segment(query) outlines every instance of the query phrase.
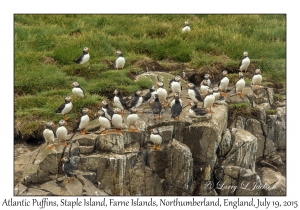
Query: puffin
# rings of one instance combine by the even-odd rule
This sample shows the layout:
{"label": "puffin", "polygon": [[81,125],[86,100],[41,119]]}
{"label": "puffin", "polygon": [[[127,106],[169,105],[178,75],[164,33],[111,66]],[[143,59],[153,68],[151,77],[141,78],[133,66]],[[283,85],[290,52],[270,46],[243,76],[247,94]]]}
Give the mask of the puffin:
{"label": "puffin", "polygon": [[190,102],[189,104],[191,107],[188,113],[190,114],[188,115],[195,118],[199,118],[202,117],[208,113],[208,111],[207,110],[203,108],[199,108],[197,107],[197,103],[193,102]]}
{"label": "puffin", "polygon": [[111,127],[111,120],[109,120],[106,116],[105,110],[104,112],[102,109],[98,111],[99,118],[98,119],[99,122],[101,127],[104,127],[105,130],[100,133],[102,134],[108,134],[109,127],[110,129]]}
{"label": "puffin", "polygon": [[204,80],[208,81],[207,82],[207,84],[210,88],[211,85],[211,81],[210,78],[211,78],[213,77],[209,74],[207,72],[204,76]]}
{"label": "puffin", "polygon": [[208,91],[208,92],[203,101],[202,109],[203,108],[209,109],[209,113],[213,114],[214,112],[212,110],[213,103],[215,102],[215,96],[213,95],[213,91],[210,87]]}
{"label": "puffin", "polygon": [[84,64],[88,62],[90,58],[89,51],[91,50],[87,47],[85,47],[83,48],[83,52],[76,60],[72,60],[76,63],[79,64]]}
{"label": "puffin", "polygon": [[224,100],[224,97],[220,94],[219,89],[216,85],[213,89],[213,94],[215,97],[215,102],[219,100]]}
{"label": "puffin", "polygon": [[121,110],[121,115],[125,114],[124,113],[124,109],[128,110],[128,107],[119,90],[118,89],[114,89],[116,90],[112,93],[115,95],[114,98],[114,102],[115,106]]}
{"label": "puffin", "polygon": [[200,91],[203,95],[207,95],[209,89],[208,82],[207,80],[203,80],[200,85]]}
{"label": "puffin", "polygon": [[55,113],[63,114],[62,115],[64,120],[68,120],[70,118],[65,116],[65,115],[71,111],[73,107],[73,105],[71,101],[72,101],[72,98],[70,96],[66,96],[65,98],[65,102],[58,107],[55,111]]}
{"label": "puffin", "polygon": [[221,95],[227,97],[228,97],[227,93],[226,92],[229,82],[228,75],[228,71],[226,70],[225,69],[222,73],[223,77],[219,83],[218,84],[219,90],[221,91]]}
{"label": "puffin", "polygon": [[139,90],[137,90],[134,92],[134,96],[130,102],[128,106],[128,108],[132,108],[133,107],[137,108],[141,105],[143,101],[143,97],[142,96],[143,92]]}
{"label": "puffin", "polygon": [[100,104],[102,107],[101,109],[104,111],[105,115],[105,117],[111,121],[111,119],[114,113],[113,111],[109,106],[107,101],[106,100],[102,100],[104,101],[100,102]]}
{"label": "puffin", "polygon": [[170,81],[169,86],[173,93],[177,92],[180,96],[180,94],[182,90],[181,82],[182,78],[178,75],[176,75],[175,78],[174,78]]}
{"label": "puffin", "polygon": [[[137,124],[139,117],[138,119],[138,115],[137,112],[136,107],[133,107],[129,109],[130,112],[127,117],[127,121],[129,128],[129,132],[138,132],[137,128],[136,127],[136,122]],[[133,125],[134,129],[131,128]]]}
{"label": "puffin", "polygon": [[153,98],[154,100],[154,96],[157,92],[155,90],[154,85],[153,85],[149,88],[149,92],[146,93],[143,97],[143,102],[151,103],[150,102]]}
{"label": "puffin", "polygon": [[60,120],[58,124],[59,124],[59,126],[56,131],[56,136],[58,140],[57,146],[60,146],[60,142],[63,141],[64,141],[64,146],[67,146],[66,139],[67,141],[67,134],[68,132],[65,126],[66,124],[67,126],[67,122],[66,121],[62,119],[63,120]]}
{"label": "puffin", "polygon": [[176,93],[175,92],[173,100],[170,102],[170,107],[171,107],[175,104],[175,100],[178,99],[180,103],[181,106],[184,106],[182,105],[182,101],[179,97],[179,95],[180,94]]}
{"label": "puffin", "polygon": [[163,103],[163,106],[166,107],[167,105],[167,96],[168,94],[165,88],[164,89],[164,85],[163,82],[157,82],[157,87],[158,87],[156,91],[159,97],[160,104],[161,103]]}
{"label": "puffin", "polygon": [[115,55],[116,53],[118,56],[118,57],[115,62],[115,66],[117,70],[121,68],[122,69],[124,68],[125,62],[125,58],[123,56],[122,52],[119,50],[115,51]]}
{"label": "puffin", "polygon": [[179,117],[182,111],[182,104],[181,106],[180,102],[178,98],[175,99],[175,103],[171,108],[171,118],[175,118],[173,119],[177,120],[175,119],[179,120]]}
{"label": "puffin", "polygon": [[203,102],[203,100],[199,92],[196,88],[196,86],[192,83],[187,84],[186,86],[188,89],[188,94],[189,96],[192,100],[193,101],[196,103],[201,102]]}
{"label": "puffin", "polygon": [[244,58],[240,61],[239,65],[239,69],[242,73],[244,70],[246,74],[246,71],[250,64],[250,60],[248,56],[248,52],[246,51],[243,52]]}
{"label": "puffin", "polygon": [[70,85],[73,86],[72,91],[73,94],[77,97],[84,98],[85,95],[83,89],[81,88],[79,83],[75,81],[76,82],[74,82]]}
{"label": "puffin", "polygon": [[162,137],[159,133],[158,129],[154,128],[151,131],[150,137],[150,141],[152,141],[154,143],[153,148],[157,150],[160,150],[160,146],[162,142]]}
{"label": "puffin", "polygon": [[119,130],[119,134],[122,134],[123,119],[124,118],[120,115],[121,111],[119,108],[115,108],[114,111],[114,115],[112,117],[112,123],[114,127],[114,132],[118,132],[116,131]]}
{"label": "puffin", "polygon": [[191,29],[190,29],[188,21],[185,21],[185,24],[183,28],[182,27],[182,32],[190,32]]}
{"label": "puffin", "polygon": [[155,94],[155,99],[153,103],[151,104],[151,108],[153,115],[153,119],[156,120],[156,119],[155,115],[159,115],[159,118],[162,118],[161,114],[162,106],[159,100],[159,95],[157,94]]}
{"label": "puffin", "polygon": [[[46,127],[44,131],[43,130],[43,135],[45,140],[47,144],[46,150],[52,149],[53,151],[54,147],[54,142],[55,138],[54,133],[52,129],[56,126],[52,121],[49,121],[46,123]],[[49,144],[51,144],[52,142],[52,146],[50,148]]]}
{"label": "puffin", "polygon": [[242,94],[242,92],[245,86],[245,81],[243,75],[243,73],[241,72],[239,72],[239,79],[236,84],[235,91],[236,95],[239,97],[245,96]]}
{"label": "puffin", "polygon": [[88,113],[92,113],[90,112],[92,111],[87,108],[83,108],[82,111],[82,115],[78,122],[76,127],[73,129],[73,133],[74,132],[78,130],[80,131],[82,135],[85,135],[86,131],[86,128],[90,120],[89,115],[88,117]]}
{"label": "puffin", "polygon": [[69,179],[74,180],[76,175],[75,173],[76,167],[71,163],[69,158],[65,157],[61,158],[61,161],[63,162],[62,169],[67,179],[65,183],[68,184],[70,181],[71,180]]}
{"label": "puffin", "polygon": [[255,74],[252,78],[252,87],[253,85],[255,90],[257,88],[255,88],[256,86],[260,87],[262,80],[261,70],[260,69],[256,69],[255,72]]}

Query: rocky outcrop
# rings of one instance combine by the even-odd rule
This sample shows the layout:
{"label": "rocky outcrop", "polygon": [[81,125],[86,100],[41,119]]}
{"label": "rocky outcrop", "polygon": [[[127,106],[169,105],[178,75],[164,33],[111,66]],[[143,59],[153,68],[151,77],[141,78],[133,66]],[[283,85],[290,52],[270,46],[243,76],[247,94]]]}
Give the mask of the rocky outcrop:
{"label": "rocky outcrop", "polygon": [[[261,88],[254,91],[248,86],[244,91],[245,99],[234,96],[229,97],[225,102],[216,104],[212,113],[200,118],[191,118],[188,114],[190,100],[185,89],[180,96],[183,101],[183,110],[178,121],[171,118],[170,107],[164,107],[162,111],[162,119],[153,120],[153,116],[149,104],[144,104],[138,108],[140,112],[137,127],[139,132],[129,132],[125,121],[121,134],[114,132],[112,128],[108,134],[101,134],[102,129],[96,119],[89,124],[89,132],[85,135],[76,134],[70,139],[73,134],[69,134],[68,146],[56,146],[54,150],[49,150],[43,145],[30,156],[27,163],[22,165],[24,169],[23,178],[15,187],[15,195],[23,195],[104,196],[108,195],[133,196],[151,196],[155,195],[164,196],[188,196],[192,195],[209,196],[216,195],[233,196],[282,195],[286,192],[282,177],[276,174],[278,192],[264,190],[260,186],[271,183],[266,174],[275,172],[265,170],[258,174],[256,166],[258,159],[268,159],[275,168],[283,163],[276,153],[277,149],[285,149],[285,107],[277,108],[277,115],[266,115],[273,102],[273,90]],[[230,103],[241,103],[247,102],[251,108],[256,110],[256,115],[252,117],[248,115],[238,115],[231,124],[228,124],[228,111]],[[60,159],[67,156],[76,168],[76,177],[68,183],[62,169]],[[149,138],[151,128],[158,128],[163,140],[160,150],[155,149]],[[146,73],[151,76],[156,75],[159,80],[168,82],[171,77],[165,73]],[[173,98],[173,94],[169,93],[169,101]],[[202,103],[197,104],[201,107]]]}

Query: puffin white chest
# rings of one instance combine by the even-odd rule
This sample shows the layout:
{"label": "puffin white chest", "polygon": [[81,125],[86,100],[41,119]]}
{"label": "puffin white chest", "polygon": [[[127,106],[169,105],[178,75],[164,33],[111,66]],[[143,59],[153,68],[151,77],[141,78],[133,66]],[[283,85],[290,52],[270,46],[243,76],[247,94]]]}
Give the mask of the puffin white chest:
{"label": "puffin white chest", "polygon": [[190,30],[191,30],[189,26],[186,26],[182,28],[182,31],[185,32],[190,32]]}
{"label": "puffin white chest", "polygon": [[136,105],[135,106],[136,108],[140,106],[142,104],[143,100],[142,96],[141,98],[140,96],[139,98]]}
{"label": "puffin white chest", "polygon": [[220,93],[218,92],[214,92],[213,95],[215,98],[215,100],[218,100],[220,97]]}
{"label": "puffin white chest", "polygon": [[205,85],[201,85],[200,90],[202,94],[206,95],[208,92],[209,86]]}
{"label": "puffin white chest", "polygon": [[46,142],[51,143],[51,142],[54,143],[54,138],[55,140],[54,134],[52,130],[46,128],[43,133],[43,135],[45,139]]}
{"label": "puffin white chest", "polygon": [[72,87],[72,92],[75,96],[83,98],[84,96],[83,90],[81,88],[75,87],[73,89]]}
{"label": "puffin white chest", "polygon": [[115,65],[116,63],[116,68],[123,68],[125,64],[125,58],[123,57],[118,57],[116,60]]}
{"label": "puffin white chest", "polygon": [[65,106],[63,110],[62,109],[61,114],[63,114],[63,115],[68,113],[72,110],[73,106],[72,102],[68,102],[70,103],[65,104]]}
{"label": "puffin white chest", "polygon": [[61,127],[57,128],[56,133],[57,139],[60,140],[66,140],[67,138],[67,129],[63,126],[59,126]]}
{"label": "puffin white chest", "polygon": [[229,83],[229,79],[226,77],[225,77],[221,80],[219,88],[223,91],[226,91],[227,87]]}
{"label": "puffin white chest", "polygon": [[160,145],[162,142],[162,137],[158,134],[150,134],[150,139],[153,143],[158,144]]}
{"label": "puffin white chest", "polygon": [[240,69],[241,71],[246,70],[247,70],[248,66],[249,68],[250,63],[250,59],[247,57],[242,60],[242,65],[241,63]]}
{"label": "puffin white chest", "polygon": [[194,110],[190,109],[189,112],[188,112],[191,117],[200,117],[198,116],[197,116]]}
{"label": "puffin white chest", "polygon": [[127,117],[127,123],[130,125],[134,125],[138,120],[138,115],[135,113],[131,114],[130,113]]}
{"label": "puffin white chest", "polygon": [[122,110],[124,110],[124,108],[120,101],[120,98],[118,96],[114,96],[114,102],[115,106],[116,106]]}
{"label": "puffin white chest", "polygon": [[194,90],[192,89],[188,89],[188,94],[191,99],[195,102],[199,102],[198,101],[196,98],[196,94]]}
{"label": "puffin white chest", "polygon": [[181,86],[180,82],[172,82],[171,85],[171,89],[173,93],[178,92],[176,93],[181,93]]}
{"label": "puffin white chest", "polygon": [[111,124],[109,120],[105,117],[100,116],[99,119],[99,121],[100,125],[107,129],[111,127]]}
{"label": "puffin white chest", "polygon": [[167,96],[167,92],[163,87],[162,89],[161,87],[157,89],[157,93],[159,96],[159,100],[161,103],[165,101],[166,101]]}
{"label": "puffin white chest", "polygon": [[122,128],[123,120],[122,116],[119,114],[114,114],[112,117],[112,124],[113,124],[115,128]]}
{"label": "puffin white chest", "polygon": [[80,62],[80,64],[84,64],[88,62],[90,58],[90,55],[89,54],[85,54],[82,58]]}
{"label": "puffin white chest", "polygon": [[87,126],[89,122],[89,120],[90,120],[88,115],[83,115],[85,116],[82,116],[80,121],[79,128],[81,130],[87,127]]}
{"label": "puffin white chest", "polygon": [[211,95],[207,95],[204,100],[204,102],[203,107],[206,108],[211,108],[215,100],[215,96]]}
{"label": "puffin white chest", "polygon": [[252,79],[253,86],[254,85],[260,85],[262,81],[262,76],[259,74],[255,75],[254,75]]}
{"label": "puffin white chest", "polygon": [[236,92],[240,92],[244,89],[245,85],[245,80],[244,79],[240,79],[236,84]]}

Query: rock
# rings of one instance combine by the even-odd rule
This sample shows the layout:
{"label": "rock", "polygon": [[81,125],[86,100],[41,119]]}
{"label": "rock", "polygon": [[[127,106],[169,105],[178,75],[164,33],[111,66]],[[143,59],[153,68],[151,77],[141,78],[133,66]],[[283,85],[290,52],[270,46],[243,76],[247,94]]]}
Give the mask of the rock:
{"label": "rock", "polygon": [[52,195],[51,192],[49,192],[42,190],[34,188],[28,188],[26,191],[18,195],[21,196],[48,196]]}
{"label": "rock", "polygon": [[189,194],[191,194],[193,189],[192,190],[193,178],[193,161],[192,154],[189,148],[185,145],[181,143],[174,139],[170,141],[169,142],[166,149],[168,161],[166,171],[165,169],[165,174],[166,180],[168,184],[178,188],[181,189]]}
{"label": "rock", "polygon": [[275,154],[275,156],[274,154],[271,158],[270,156],[270,160],[274,165],[278,166],[283,165],[283,163],[282,159],[280,155]]}
{"label": "rock", "polygon": [[51,179],[44,171],[40,170],[40,166],[36,164],[31,164],[27,166],[23,174],[24,179],[22,181],[23,184],[36,183],[42,183],[48,181],[52,180]]}
{"label": "rock", "polygon": [[123,135],[119,134],[111,133],[107,134],[100,134],[96,142],[96,150],[101,151],[109,152],[113,152],[119,154],[123,154],[124,152],[124,140]]}
{"label": "rock", "polygon": [[274,156],[276,153],[277,149],[273,141],[267,138],[266,137],[264,152],[264,156]]}
{"label": "rock", "polygon": [[272,88],[267,88],[267,92],[270,105],[272,105],[274,102],[274,89]]}
{"label": "rock", "polygon": [[275,137],[275,128],[276,124],[275,126],[277,119],[277,115],[267,115],[266,121],[267,127],[267,138],[273,141],[274,143]]}
{"label": "rock", "polygon": [[253,89],[253,94],[254,92],[253,97],[254,95],[253,100],[253,105],[254,103],[257,104],[268,103],[269,105],[269,98],[268,91],[264,88],[256,88],[258,89]]}
{"label": "rock", "polygon": [[51,181],[45,183],[41,185],[40,184],[40,189],[51,192],[53,196],[54,195],[59,196],[61,195],[61,187],[59,186],[58,185],[55,180],[51,180]]}
{"label": "rock", "polygon": [[271,107],[269,103],[263,103],[259,104],[253,103],[253,108],[256,108],[258,111],[257,117],[259,121],[260,120],[264,122],[266,122],[267,115],[266,114],[266,113]]}
{"label": "rock", "polygon": [[72,180],[67,184],[65,184],[65,187],[70,195],[75,196],[81,196],[82,194],[82,188],[83,188],[82,184],[79,180],[75,178],[76,179]]}
{"label": "rock", "polygon": [[88,154],[93,153],[95,149],[95,146],[79,146],[80,154],[86,154],[84,155]]}
{"label": "rock", "polygon": [[271,169],[265,167],[261,169],[262,171],[262,179],[261,177],[262,185],[259,187],[263,189],[262,190],[264,196],[286,196],[286,178],[283,176],[282,176],[280,172],[276,172]]}
{"label": "rock", "polygon": [[15,186],[14,191],[14,196],[16,196],[26,192],[28,189],[28,187],[27,187],[20,182]]}
{"label": "rock", "polygon": [[245,129],[246,125],[246,118],[243,116],[239,116],[241,115],[237,116],[236,121],[235,119],[235,124],[234,128],[236,128],[239,129],[237,128],[244,129]]}
{"label": "rock", "polygon": [[149,149],[147,161],[147,165],[149,165],[150,169],[151,169],[156,173],[159,178],[164,179],[165,179],[165,170],[168,164],[168,155],[165,149],[157,150],[150,148],[152,149]]}
{"label": "rock", "polygon": [[239,129],[232,129],[232,135],[234,139],[234,141],[231,149],[227,154],[225,158],[222,163],[223,166],[239,166],[243,168],[252,169],[250,170],[255,171],[256,158],[256,154],[258,145],[257,142],[257,138],[249,132],[245,130]]}
{"label": "rock", "polygon": [[218,155],[224,157],[230,149],[231,147],[232,141],[231,134],[229,129],[226,129],[226,130],[219,145],[218,150]]}
{"label": "rock", "polygon": [[218,195],[214,188],[213,189],[213,185],[212,181],[202,181],[199,186],[195,191],[194,196],[216,196]]}
{"label": "rock", "polygon": [[77,177],[79,181],[83,184],[83,194],[87,196],[105,196],[109,195],[107,194],[103,191],[94,186],[89,180],[84,177],[85,175],[86,177],[86,173],[82,172],[76,171]]}
{"label": "rock", "polygon": [[276,121],[275,126],[275,137],[274,142],[278,150],[279,149],[286,149],[286,123],[281,121]]}
{"label": "rock", "polygon": [[95,144],[96,139],[97,141],[98,135],[91,133],[89,134],[81,135],[77,135],[74,137],[73,138],[74,143],[76,141],[78,142],[79,146],[94,146]]}
{"label": "rock", "polygon": [[266,141],[262,128],[261,122],[255,119],[248,119],[246,122],[246,126],[245,130],[246,130],[253,134],[257,139],[257,149],[256,158],[262,157],[264,155],[265,141]]}

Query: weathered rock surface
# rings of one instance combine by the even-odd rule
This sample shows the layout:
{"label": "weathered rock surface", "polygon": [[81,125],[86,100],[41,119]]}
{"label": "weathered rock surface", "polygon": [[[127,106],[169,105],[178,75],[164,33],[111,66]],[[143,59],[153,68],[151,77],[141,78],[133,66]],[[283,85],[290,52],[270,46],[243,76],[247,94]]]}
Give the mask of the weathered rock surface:
{"label": "weathered rock surface", "polygon": [[261,169],[262,173],[262,179],[261,177],[262,185],[259,187],[262,188],[263,195],[267,196],[286,196],[286,179],[280,172],[276,172],[269,168],[264,167],[264,168]]}

